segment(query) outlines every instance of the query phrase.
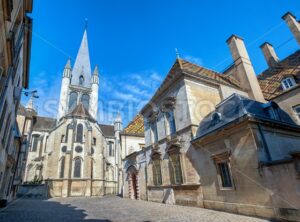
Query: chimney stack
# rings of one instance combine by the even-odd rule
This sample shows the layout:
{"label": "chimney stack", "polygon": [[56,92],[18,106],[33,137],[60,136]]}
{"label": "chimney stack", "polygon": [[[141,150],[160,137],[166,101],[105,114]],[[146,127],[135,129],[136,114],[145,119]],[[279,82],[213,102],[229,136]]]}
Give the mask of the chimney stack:
{"label": "chimney stack", "polygon": [[243,89],[247,92],[250,98],[260,102],[265,103],[266,102],[263,95],[256,75],[248,54],[244,43],[243,39],[235,35],[233,35],[226,41],[229,46],[233,59],[235,63],[236,70],[234,74],[234,75],[240,83],[242,88]]}
{"label": "chimney stack", "polygon": [[266,42],[264,43],[263,43],[260,47],[263,53],[268,65],[270,66],[268,67],[272,67],[276,66],[276,65],[279,61],[279,59],[273,47],[270,43]]}
{"label": "chimney stack", "polygon": [[295,16],[289,12],[286,13],[286,14],[282,16],[282,19],[285,20],[290,29],[299,45],[300,45],[300,23],[297,21]]}

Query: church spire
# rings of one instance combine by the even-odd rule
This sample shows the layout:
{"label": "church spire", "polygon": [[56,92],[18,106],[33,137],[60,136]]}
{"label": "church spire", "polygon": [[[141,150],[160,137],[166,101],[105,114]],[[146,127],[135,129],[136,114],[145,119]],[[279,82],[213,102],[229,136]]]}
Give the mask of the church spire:
{"label": "church spire", "polygon": [[88,42],[87,35],[87,31],[86,26],[84,32],[83,37],[81,43],[75,62],[73,69],[72,75],[72,82],[71,80],[72,85],[81,85],[85,87],[90,87],[91,77],[91,67],[89,53]]}

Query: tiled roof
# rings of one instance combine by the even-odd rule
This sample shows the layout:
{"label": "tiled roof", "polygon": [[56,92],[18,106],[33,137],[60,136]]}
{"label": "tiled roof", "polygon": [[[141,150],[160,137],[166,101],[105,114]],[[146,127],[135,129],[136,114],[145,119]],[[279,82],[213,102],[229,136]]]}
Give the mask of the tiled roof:
{"label": "tiled roof", "polygon": [[85,108],[82,103],[79,103],[68,115],[67,113],[67,117],[73,117],[86,118],[94,120],[93,119],[93,118]]}
{"label": "tiled roof", "polygon": [[33,131],[46,131],[50,130],[56,126],[56,119],[47,117],[43,117],[37,116],[35,119],[35,121],[33,127]]}
{"label": "tiled roof", "polygon": [[127,134],[144,134],[144,122],[143,118],[141,114],[138,114],[128,125],[124,130],[124,133]]}
{"label": "tiled roof", "polygon": [[99,126],[101,129],[105,137],[113,137],[115,136],[114,127],[113,125],[109,125],[99,124]]}
{"label": "tiled roof", "polygon": [[269,68],[263,72],[258,76],[258,78],[262,91],[264,95],[265,99],[270,100],[277,96],[281,95],[284,91],[281,86],[281,81],[286,77],[290,76],[294,76],[295,80],[299,82],[300,78],[300,50],[298,50],[298,51],[294,53],[278,63],[277,65],[271,68]]}
{"label": "tiled roof", "polygon": [[240,88],[239,83],[233,76],[227,76],[223,74],[217,72],[203,67],[192,63],[188,61],[181,59],[180,59],[182,71],[187,72],[185,73],[203,77],[217,82],[220,83],[232,85],[232,86]]}

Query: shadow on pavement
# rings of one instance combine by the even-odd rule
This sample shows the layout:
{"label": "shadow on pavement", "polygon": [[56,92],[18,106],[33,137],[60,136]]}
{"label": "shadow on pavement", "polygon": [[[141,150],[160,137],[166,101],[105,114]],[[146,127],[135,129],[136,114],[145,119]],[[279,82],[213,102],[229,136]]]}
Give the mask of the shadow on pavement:
{"label": "shadow on pavement", "polygon": [[49,200],[37,199],[18,199],[5,208],[0,210],[0,221],[11,222],[23,222],[27,221],[34,222],[46,222],[50,221],[59,222],[63,222],[70,221],[74,222],[78,221],[97,222],[110,222],[110,220],[104,219],[87,219],[86,217],[88,216],[85,210],[77,208],[69,204],[61,204],[61,203]]}

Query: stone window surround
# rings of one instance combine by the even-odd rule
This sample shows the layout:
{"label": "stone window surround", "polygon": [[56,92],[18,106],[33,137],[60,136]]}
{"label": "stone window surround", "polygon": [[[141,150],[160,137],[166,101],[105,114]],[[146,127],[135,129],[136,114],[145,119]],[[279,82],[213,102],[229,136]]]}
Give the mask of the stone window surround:
{"label": "stone window surround", "polygon": [[[167,146],[166,153],[168,154],[169,158],[169,165],[170,181],[170,185],[184,185],[186,182],[186,178],[185,171],[186,173],[185,166],[183,157],[183,153],[181,151],[181,146],[177,145],[179,144],[172,143]],[[181,179],[182,180],[180,184],[176,184],[172,183],[171,177],[170,160],[171,162],[170,155],[175,154],[179,155],[179,156]]]}
{"label": "stone window surround", "polygon": [[[159,150],[155,149],[154,148],[151,152],[151,159],[152,169],[153,181],[153,185],[156,186],[161,186],[163,183],[162,171],[161,162],[162,158],[161,160],[161,152]],[[157,160],[159,161],[160,173],[160,182],[155,183],[154,180],[154,161],[158,161]]]}
{"label": "stone window surround", "polygon": [[[75,179],[82,179],[83,177],[83,172],[84,160],[83,158],[79,156],[75,156],[72,161],[72,178]],[[80,169],[80,177],[74,177],[75,166],[75,162],[78,158],[81,162]]]}
{"label": "stone window surround", "polygon": [[[211,157],[214,162],[216,168],[218,184],[219,184],[219,189],[223,191],[230,191],[235,189],[232,173],[231,168],[230,160],[231,152],[229,151],[224,151],[226,152],[216,153],[218,154],[213,154]],[[230,177],[232,187],[223,187],[222,184],[222,180],[220,172],[218,165],[220,163],[227,163]]]}

